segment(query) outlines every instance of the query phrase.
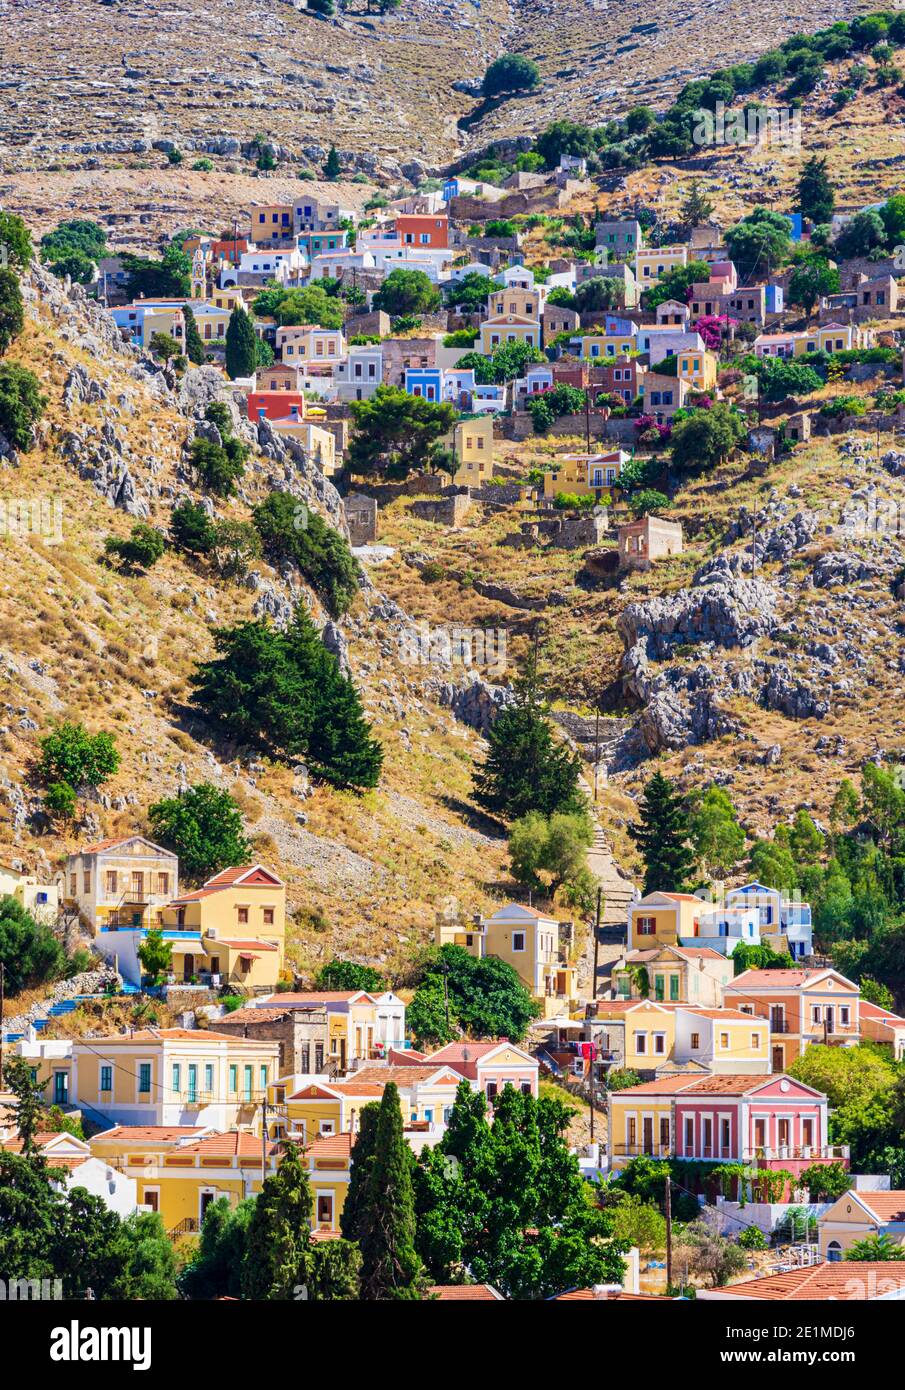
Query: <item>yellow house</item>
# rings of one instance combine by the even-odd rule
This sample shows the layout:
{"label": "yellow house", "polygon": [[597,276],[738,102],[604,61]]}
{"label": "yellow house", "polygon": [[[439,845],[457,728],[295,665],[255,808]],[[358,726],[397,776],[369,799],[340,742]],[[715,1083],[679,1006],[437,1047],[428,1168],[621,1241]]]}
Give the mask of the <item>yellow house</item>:
{"label": "yellow house", "polygon": [[696,390],[701,391],[715,389],[717,381],[718,360],[716,354],[706,350],[683,350],[677,354],[677,374],[691,385]]}
{"label": "yellow house", "polygon": [[846,1253],[855,1242],[886,1235],[896,1246],[905,1247],[905,1190],[856,1190],[852,1189],[838,1199],[818,1219],[818,1240],[821,1257],[828,1262],[837,1262],[844,1259]]}
{"label": "yellow house", "polygon": [[458,422],[453,433],[453,447],[459,467],[452,480],[458,486],[471,486],[480,487],[490,479],[493,473],[494,432],[492,416],[486,415],[471,420]]}
{"label": "yellow house", "polygon": [[231,308],[217,306],[215,302],[208,301],[192,300],[188,306],[192,312],[199,335],[204,343],[218,343],[224,345],[231,315]]}
{"label": "yellow house", "polygon": [[540,292],[536,289],[519,288],[513,287],[498,290],[491,294],[487,303],[487,318],[492,319],[504,319],[508,316],[519,317],[534,321],[540,321],[542,309]]}
{"label": "yellow house", "polygon": [[173,898],[161,912],[161,926],[173,933],[178,947],[178,933],[190,933],[191,951],[181,951],[186,977],[201,970],[256,992],[272,990],[278,981],[284,962],[285,930],[285,885],[272,871],[260,864],[228,868],[208,879],[201,889]]}
{"label": "yellow house", "polygon": [[635,276],[638,283],[644,288],[656,285],[664,275],[676,268],[686,266],[688,259],[688,248],[684,245],[673,245],[656,248],[639,248],[635,257]]}
{"label": "yellow house", "polygon": [[794,340],[794,355],[799,356],[805,355],[809,352],[822,350],[828,353],[871,346],[873,335],[871,331],[858,325],[850,324],[831,323],[821,326],[817,326],[796,334]]}
{"label": "yellow house", "polygon": [[91,1153],[136,1180],[138,1204],[160,1213],[165,1230],[174,1238],[198,1231],[209,1203],[227,1196],[231,1206],[260,1191],[262,1177],[276,1171],[277,1149],[269,1143],[264,1147],[261,1138],[246,1131],[214,1132],[202,1126],[116,1126],[94,1136],[89,1142]]}
{"label": "yellow house", "polygon": [[571,925],[543,915],[531,907],[510,903],[481,921],[470,934],[472,938],[471,953],[479,958],[487,955],[499,957],[511,964],[532,994],[543,1002],[546,1016],[552,1016],[570,1006],[576,997],[576,969],[568,964],[568,946],[571,941]]}
{"label": "yellow house", "polygon": [[771,1073],[770,1032],[768,1020],[753,1017],[735,1008],[714,1008],[689,1007],[675,1009],[675,1059],[677,1063],[698,1063],[710,1073],[736,1075],[744,1073],[767,1074]]}
{"label": "yellow house", "polygon": [[627,357],[638,349],[635,336],[624,335],[584,334],[570,341],[578,346],[577,356],[591,360]]}
{"label": "yellow house", "polygon": [[544,497],[550,499],[561,493],[598,496],[607,489],[617,484],[622,468],[630,456],[626,451],[618,450],[608,453],[587,454],[589,453],[567,454],[557,456],[555,468],[544,473]]}
{"label": "yellow house", "polygon": [[697,932],[697,927],[701,914],[708,907],[702,900],[690,894],[661,892],[656,891],[629,905],[627,912],[628,933],[627,938],[628,948],[645,947],[676,944],[682,938],[693,937]]}
{"label": "yellow house", "polygon": [[340,464],[337,456],[335,436],[332,431],[300,417],[297,407],[292,406],[288,416],[269,420],[270,427],[277,434],[295,438],[315,463],[322,474],[327,478],[335,474]]}
{"label": "yellow house", "polygon": [[60,891],[57,885],[43,884],[39,883],[37,877],[14,869],[0,864],[0,896],[10,896],[15,898],[35,919],[51,925],[58,917]]}
{"label": "yellow house", "polygon": [[68,856],[64,876],[63,902],[66,908],[77,913],[96,933],[106,926],[156,927],[160,925],[163,908],[179,890],[177,856],[138,834],[100,841]]}
{"label": "yellow house", "polygon": [[615,1171],[626,1165],[632,1158],[644,1153],[654,1157],[670,1157],[673,1145],[673,1095],[689,1085],[690,1078],[687,1073],[679,1073],[611,1094],[608,1105],[608,1145],[611,1167]]}
{"label": "yellow house", "polygon": [[206,1030],[148,1029],[128,1034],[72,1041],[71,1103],[84,1110],[89,1119],[127,1125],[179,1126],[193,1124],[226,1130],[240,1126],[260,1131],[260,1105],[278,1070],[279,1046],[277,1042],[236,1038]]}
{"label": "yellow house", "polygon": [[309,1182],[313,1200],[312,1231],[337,1234],[340,1230],[340,1219],[351,1176],[351,1151],[355,1136],[349,1132],[325,1134],[312,1141],[305,1151],[304,1157],[307,1161]]}
{"label": "yellow house", "polygon": [[278,327],[276,334],[276,346],[278,355],[289,364],[327,363],[334,364],[344,359],[347,355],[346,342],[342,330],[324,328],[310,324]]}
{"label": "yellow house", "polygon": [[491,356],[495,349],[505,343],[520,342],[539,348],[541,341],[541,327],[540,320],[519,315],[506,314],[489,318],[481,324],[475,350],[487,356]]}
{"label": "yellow house", "polygon": [[676,1011],[652,1000],[598,999],[592,1021],[591,1036],[608,1060],[620,1069],[629,1069],[641,1074],[654,1072],[673,1058],[676,1029]]}
{"label": "yellow house", "polygon": [[247,311],[243,290],[237,286],[227,286],[225,287],[214,287],[210,293],[206,302],[230,315],[236,307]]}

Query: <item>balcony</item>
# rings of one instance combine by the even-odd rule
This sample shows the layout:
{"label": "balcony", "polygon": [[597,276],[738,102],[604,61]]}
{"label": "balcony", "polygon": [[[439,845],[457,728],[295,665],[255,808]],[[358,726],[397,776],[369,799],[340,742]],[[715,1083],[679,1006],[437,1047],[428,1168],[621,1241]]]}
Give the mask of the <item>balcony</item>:
{"label": "balcony", "polygon": [[215,1098],[213,1093],[209,1091],[194,1091],[185,1097],[181,1098],[181,1103],[184,1108],[189,1109],[199,1109],[212,1103]]}
{"label": "balcony", "polygon": [[771,1017],[770,1022],[770,1030],[772,1034],[788,1034],[792,1031],[788,1020],[784,1018],[775,1018]]}
{"label": "balcony", "polygon": [[807,1163],[814,1162],[848,1162],[850,1154],[849,1145],[779,1145],[757,1147],[743,1151],[742,1158],[743,1162],[764,1163],[798,1161]]}
{"label": "balcony", "polygon": [[648,1156],[656,1158],[670,1158],[674,1156],[672,1146],[668,1144],[652,1144],[612,1145],[610,1151],[613,1157],[632,1158],[642,1156]]}

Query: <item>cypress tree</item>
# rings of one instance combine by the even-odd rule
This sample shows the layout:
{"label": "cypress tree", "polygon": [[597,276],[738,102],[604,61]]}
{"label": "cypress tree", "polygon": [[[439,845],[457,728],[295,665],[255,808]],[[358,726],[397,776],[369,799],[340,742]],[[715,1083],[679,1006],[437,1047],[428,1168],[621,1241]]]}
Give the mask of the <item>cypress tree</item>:
{"label": "cypress tree", "polygon": [[548,817],[558,812],[576,812],[584,809],[584,798],[579,788],[581,761],[564,743],[557,743],[541,697],[535,657],[532,653],[516,686],[516,700],[498,715],[487,735],[489,749],[483,765],[474,774],[475,799],[489,812],[514,820],[532,811],[537,811]]}
{"label": "cypress tree", "polygon": [[359,1113],[359,1130],[351,1151],[351,1168],[349,1184],[340,1219],[340,1226],[344,1239],[357,1242],[361,1238],[363,1218],[366,1208],[366,1194],[374,1160],[380,1105],[376,1101],[364,1106]]}
{"label": "cypress tree", "polygon": [[257,361],[256,336],[250,318],[241,307],[236,306],[231,313],[226,335],[226,346],[225,361],[227,373],[231,379],[253,376]]}
{"label": "cypress tree", "polygon": [[285,1154],[276,1172],[265,1179],[249,1226],[242,1273],[242,1294],[244,1299],[267,1300],[292,1300],[294,1287],[305,1281],[309,1248],[312,1199],[309,1182],[295,1145],[287,1143]]}
{"label": "cypress tree", "polygon": [[827,172],[827,158],[813,155],[804,163],[799,179],[799,207],[801,214],[817,224],[827,223],[831,219],[835,204],[835,193]]}
{"label": "cypress tree", "polygon": [[412,1153],[404,1137],[399,1093],[395,1083],[389,1082],[384,1089],[377,1123],[373,1163],[368,1180],[361,1220],[360,1248],[362,1257],[361,1296],[367,1300],[418,1300],[422,1295],[423,1269],[415,1248],[416,1225],[412,1179]]}
{"label": "cypress tree", "polygon": [[194,315],[189,305],[185,303],[183,310],[185,325],[185,335],[186,355],[193,364],[200,365],[204,363],[205,357],[203,344]]}
{"label": "cypress tree", "polygon": [[694,853],[689,843],[689,820],[685,800],[666,777],[657,772],[646,785],[640,805],[640,818],[627,831],[643,855],[645,870],[643,894],[657,891],[686,892],[686,881],[694,866]]}
{"label": "cypress tree", "polygon": [[328,180],[333,181],[339,178],[341,171],[341,165],[335,145],[331,145],[324,167],[325,176]]}

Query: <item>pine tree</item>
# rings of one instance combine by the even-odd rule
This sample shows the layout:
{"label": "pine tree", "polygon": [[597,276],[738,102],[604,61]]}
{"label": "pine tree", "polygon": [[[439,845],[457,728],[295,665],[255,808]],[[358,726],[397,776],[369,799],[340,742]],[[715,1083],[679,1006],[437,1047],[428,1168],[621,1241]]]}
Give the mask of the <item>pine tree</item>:
{"label": "pine tree", "polygon": [[341,163],[335,145],[331,145],[324,167],[325,176],[329,181],[334,181],[339,178],[341,171]]}
{"label": "pine tree", "polygon": [[360,1248],[362,1257],[361,1296],[367,1300],[417,1300],[422,1296],[423,1270],[415,1248],[416,1227],[412,1175],[413,1155],[404,1137],[399,1092],[394,1082],[385,1086],[378,1117],[373,1164],[367,1186],[361,1220]]}
{"label": "pine tree", "polygon": [[28,1158],[41,1157],[35,1145],[35,1138],[41,1128],[44,1117],[44,1107],[41,1092],[33,1080],[29,1067],[23,1058],[14,1058],[6,1061],[1,1078],[8,1090],[15,1098],[14,1108],[16,1131],[21,1144],[21,1154]]}
{"label": "pine tree", "polygon": [[225,361],[227,373],[232,380],[240,377],[248,377],[254,374],[256,363],[256,335],[249,316],[241,307],[236,306],[233,310],[227,327]]}
{"label": "pine tree", "polygon": [[185,325],[185,343],[186,355],[193,364],[200,365],[204,363],[205,357],[203,344],[194,315],[189,305],[185,303],[183,310]]}
{"label": "pine tree", "polygon": [[516,685],[516,700],[498,715],[487,735],[489,749],[483,765],[474,774],[475,799],[489,812],[515,820],[535,810],[549,817],[558,812],[578,812],[584,809],[584,799],[578,787],[582,761],[563,743],[557,743],[541,697],[536,654],[532,652]]}
{"label": "pine tree", "polygon": [[359,1129],[351,1151],[351,1168],[349,1184],[340,1219],[340,1227],[344,1238],[350,1241],[360,1241],[362,1232],[368,1186],[373,1167],[380,1107],[379,1103],[373,1102],[364,1106],[359,1113]]}
{"label": "pine tree", "polygon": [[832,216],[835,204],[835,194],[827,172],[827,158],[813,155],[805,163],[800,174],[798,187],[799,197],[799,209],[802,215],[818,225],[829,222]]}
{"label": "pine tree", "polygon": [[682,221],[686,227],[692,228],[706,223],[713,213],[714,209],[714,203],[702,189],[700,180],[694,179],[691,183],[687,194],[682,203],[680,211]]}
{"label": "pine tree", "polygon": [[285,1153],[276,1172],[264,1180],[249,1227],[242,1272],[242,1291],[244,1299],[285,1300],[293,1298],[294,1289],[305,1281],[310,1240],[310,1222],[312,1210],[312,1197],[307,1175],[295,1145],[287,1143]]}
{"label": "pine tree", "polygon": [[658,771],[647,784],[640,805],[640,819],[629,827],[628,833],[638,847],[644,860],[645,872],[643,891],[644,895],[656,891],[682,892],[687,890],[686,880],[694,865],[694,854],[689,842],[689,820],[684,798],[677,793],[672,783]]}

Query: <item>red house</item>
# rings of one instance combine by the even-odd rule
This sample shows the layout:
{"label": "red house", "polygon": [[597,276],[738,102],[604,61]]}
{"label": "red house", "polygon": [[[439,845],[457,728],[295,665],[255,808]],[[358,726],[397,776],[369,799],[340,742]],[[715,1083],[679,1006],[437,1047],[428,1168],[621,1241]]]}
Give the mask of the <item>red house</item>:
{"label": "red house", "polygon": [[247,397],[248,418],[254,422],[258,422],[262,408],[266,419],[270,420],[285,419],[291,415],[293,406],[297,407],[299,419],[305,419],[305,399],[303,393],[280,390],[250,392]]}
{"label": "red house", "polygon": [[448,216],[405,214],[398,214],[395,218],[395,231],[402,244],[417,248],[446,249],[448,245]]}

